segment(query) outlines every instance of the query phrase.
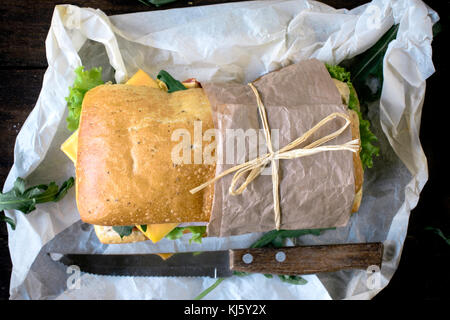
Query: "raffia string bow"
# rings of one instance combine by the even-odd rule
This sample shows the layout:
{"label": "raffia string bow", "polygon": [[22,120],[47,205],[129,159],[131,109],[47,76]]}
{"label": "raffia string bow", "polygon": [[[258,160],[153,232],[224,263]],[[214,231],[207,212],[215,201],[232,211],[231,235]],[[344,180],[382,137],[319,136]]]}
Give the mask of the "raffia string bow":
{"label": "raffia string bow", "polygon": [[[193,194],[199,191],[225,176],[236,171],[232,179],[229,189],[229,193],[233,195],[240,195],[254,179],[259,176],[269,162],[271,163],[274,208],[276,229],[280,230],[281,220],[279,198],[279,185],[278,164],[276,160],[281,159],[293,159],[307,156],[326,151],[347,150],[356,153],[359,149],[359,139],[355,139],[340,145],[333,145],[321,146],[325,143],[339,136],[351,123],[350,118],[345,114],[336,112],[329,115],[316,124],[315,126],[293,141],[284,147],[277,151],[273,150],[269,125],[267,119],[265,107],[255,86],[251,83],[248,84],[253,91],[256,97],[259,112],[263,127],[268,152],[264,155],[224,171],[214,178],[195,188],[189,191]],[[313,134],[323,126],[337,118],[341,118],[345,119],[345,124],[336,131],[317,140],[304,147],[293,149],[305,141]],[[247,174],[245,181],[238,188],[236,186],[239,180]]]}

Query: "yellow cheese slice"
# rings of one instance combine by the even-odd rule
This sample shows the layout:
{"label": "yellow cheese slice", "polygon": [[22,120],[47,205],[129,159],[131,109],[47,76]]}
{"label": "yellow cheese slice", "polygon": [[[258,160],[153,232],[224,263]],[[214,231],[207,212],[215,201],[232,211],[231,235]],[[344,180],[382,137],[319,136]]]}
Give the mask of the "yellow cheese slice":
{"label": "yellow cheese slice", "polygon": [[[147,225],[147,229],[144,233],[139,225],[136,227],[145,234],[145,236],[151,240],[155,243],[162,239],[179,224],[177,223],[168,223],[166,224],[157,224]],[[62,144],[61,149],[74,163],[76,165],[77,152],[78,138],[78,130],[77,130]],[[126,82],[126,84],[131,85],[147,86],[155,88],[160,88],[157,82],[151,78],[148,74],[141,70],[139,70],[135,75]],[[160,254],[161,258],[166,259],[172,255],[164,253]]]}
{"label": "yellow cheese slice", "polygon": [[62,144],[61,149],[73,162],[75,165],[76,163],[77,154],[78,134],[78,129]]}
{"label": "yellow cheese slice", "polygon": [[155,80],[150,77],[147,73],[140,69],[124,84],[130,85],[141,86],[147,86],[155,88],[160,88]]}
{"label": "yellow cheese slice", "polygon": [[155,253],[162,258],[164,260],[165,260],[171,257],[174,253]]}
{"label": "yellow cheese slice", "polygon": [[135,226],[140,230],[140,231],[144,233],[144,235],[155,243],[161,240],[176,227],[178,226],[178,223],[166,223],[164,224],[151,224],[147,225],[147,228],[145,232],[142,229],[140,225]]}

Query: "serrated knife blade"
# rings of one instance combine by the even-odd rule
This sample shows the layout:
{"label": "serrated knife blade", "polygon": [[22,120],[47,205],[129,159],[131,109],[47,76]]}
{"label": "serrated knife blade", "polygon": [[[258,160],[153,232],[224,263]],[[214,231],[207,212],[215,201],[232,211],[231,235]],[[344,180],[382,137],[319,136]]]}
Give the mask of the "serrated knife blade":
{"label": "serrated knife blade", "polygon": [[225,251],[210,251],[177,253],[165,260],[155,254],[67,254],[49,253],[53,260],[68,266],[76,265],[84,272],[101,275],[130,276],[150,276],[169,277],[173,276],[196,277],[230,277],[234,271],[254,273],[296,275],[314,274],[324,272],[330,272],[348,269],[367,269],[374,266],[381,268],[383,253],[383,243],[357,243],[355,244],[318,245],[312,246],[299,246],[276,248],[263,248],[233,249]]}
{"label": "serrated knife blade", "polygon": [[127,254],[51,254],[52,259],[67,266],[77,265],[82,272],[101,275],[126,276],[147,276],[170,277],[174,276],[207,277],[228,277],[232,275],[229,265],[229,255],[228,251],[212,251],[208,252],[190,252],[176,253],[166,260],[155,254],[137,254],[133,255]]}

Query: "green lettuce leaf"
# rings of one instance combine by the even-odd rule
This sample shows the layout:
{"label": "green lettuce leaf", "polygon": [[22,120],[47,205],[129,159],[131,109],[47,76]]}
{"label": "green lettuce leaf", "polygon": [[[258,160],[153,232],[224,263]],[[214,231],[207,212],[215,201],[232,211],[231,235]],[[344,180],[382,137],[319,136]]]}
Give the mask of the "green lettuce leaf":
{"label": "green lettuce leaf", "polygon": [[84,96],[86,92],[95,87],[104,83],[102,80],[102,68],[93,68],[89,70],[84,70],[83,65],[75,69],[76,78],[75,78],[73,86],[69,88],[69,94],[66,98],[68,110],[68,116],[66,119],[67,123],[67,127],[70,131],[74,131],[78,128],[81,111],[82,103]]}
{"label": "green lettuce leaf", "polygon": [[342,67],[334,65],[335,66],[326,64],[327,69],[331,77],[343,82],[344,82],[348,85],[350,92],[349,103],[348,108],[356,112],[358,115],[360,125],[359,126],[361,142],[361,148],[360,157],[364,168],[373,168],[373,157],[379,155],[379,148],[372,143],[378,140],[376,136],[371,132],[370,127],[370,121],[363,119],[361,111],[359,109],[359,103],[356,92],[350,79],[350,72],[348,72]]}
{"label": "green lettuce leaf", "polygon": [[169,239],[170,240],[175,240],[181,238],[184,233],[182,233],[186,230],[188,230],[192,233],[190,241],[189,239],[189,244],[193,243],[191,242],[201,243],[203,235],[206,233],[206,226],[189,226],[185,227],[177,227],[172,230],[169,234],[167,234],[165,238]]}
{"label": "green lettuce leaf", "polygon": [[[185,230],[189,230],[191,233],[191,237],[189,240],[189,245],[193,242],[202,243],[202,239],[206,232],[206,226],[188,226],[186,227],[176,227],[168,234],[164,237],[170,240],[175,240],[181,238],[183,235]],[[113,226],[113,230],[120,235],[121,238],[125,236],[129,236],[132,232],[134,226]],[[147,225],[140,225],[144,232],[147,230]]]}

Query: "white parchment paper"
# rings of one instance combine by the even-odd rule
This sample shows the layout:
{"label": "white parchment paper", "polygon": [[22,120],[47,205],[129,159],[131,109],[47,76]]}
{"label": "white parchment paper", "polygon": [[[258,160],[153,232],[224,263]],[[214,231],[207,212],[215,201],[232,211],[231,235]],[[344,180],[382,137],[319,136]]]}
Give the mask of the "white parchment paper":
{"label": "white parchment paper", "polygon": [[[380,281],[370,286],[367,271],[349,271],[307,276],[308,284],[301,286],[292,285],[260,275],[229,278],[208,295],[207,299],[369,299],[387,285],[398,265],[407,228],[410,211],[416,206],[421,191],[428,178],[427,163],[419,141],[420,118],[427,78],[434,72],[431,56],[432,26],[438,19],[438,15],[419,0],[376,0],[352,10],[337,10],[321,3],[303,0],[292,1],[255,1],[130,14],[108,17],[102,11],[68,5],[56,6],[46,43],[46,51],[49,66],[45,74],[41,92],[35,107],[21,129],[16,140],[14,164],[2,191],[10,191],[17,176],[26,177],[31,185],[53,181],[60,183],[74,174],[73,164],[58,148],[71,133],[66,129],[66,103],[64,99],[74,79],[74,69],[81,65],[88,67],[103,66],[105,80],[124,81],[140,68],[154,76],[163,68],[178,79],[196,78],[200,81],[235,81],[244,83],[283,66],[313,57],[334,64],[363,52],[376,42],[393,24],[400,24],[397,37],[389,46],[384,61],[384,81],[381,100],[369,106],[369,116],[373,130],[380,139],[381,155],[375,160],[374,169],[366,170],[363,201],[359,212],[352,217],[348,226],[324,232],[320,237],[308,236],[299,239],[299,243],[307,244],[382,241],[386,245]],[[149,241],[130,245],[102,245],[97,240],[91,226],[81,223],[72,190],[61,202],[38,205],[38,209],[28,215],[12,210],[5,212],[18,223],[15,232],[8,226],[10,251],[13,264],[10,291],[10,299],[191,299],[215,281],[209,278],[156,278],[106,277],[83,274],[75,287],[67,270],[52,263],[45,252],[131,253],[191,251],[246,247],[259,238],[259,234],[205,239],[203,243],[189,246],[187,237],[176,241],[163,240],[155,245]]]}

